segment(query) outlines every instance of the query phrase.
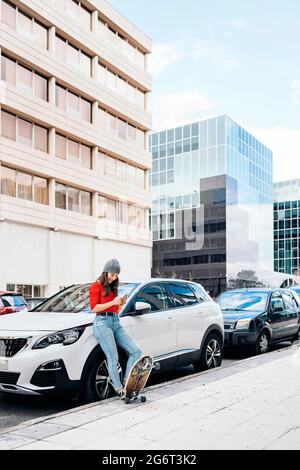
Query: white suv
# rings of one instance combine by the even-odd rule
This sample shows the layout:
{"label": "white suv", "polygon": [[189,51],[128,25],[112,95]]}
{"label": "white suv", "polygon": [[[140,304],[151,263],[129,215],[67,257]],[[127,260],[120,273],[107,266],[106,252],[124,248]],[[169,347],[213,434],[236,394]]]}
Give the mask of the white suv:
{"label": "white suv", "polygon": [[[89,284],[72,286],[55,295],[38,306],[31,312],[20,312],[0,318],[0,391],[4,392],[37,395],[59,393],[70,395],[74,393],[89,402],[111,397],[114,392],[108,376],[106,359],[93,334],[93,324],[94,316],[89,307]],[[152,355],[162,371],[193,364],[197,371],[221,366],[224,335],[223,317],[220,308],[208,295],[201,285],[192,282],[170,279],[151,279],[146,281],[120,283],[119,294],[127,296],[127,302],[120,314],[122,325],[137,341],[144,352]],[[127,359],[124,351],[119,350],[120,375]]]}

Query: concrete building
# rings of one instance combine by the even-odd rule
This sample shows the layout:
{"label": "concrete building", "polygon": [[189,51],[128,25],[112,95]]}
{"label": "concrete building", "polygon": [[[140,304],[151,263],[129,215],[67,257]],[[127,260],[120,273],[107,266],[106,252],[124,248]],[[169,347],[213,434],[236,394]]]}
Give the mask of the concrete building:
{"label": "concrete building", "polygon": [[1,0],[1,32],[0,36],[1,72],[0,102],[1,110],[0,171],[1,184],[0,205],[0,289],[20,287],[26,296],[47,296],[70,284],[94,280],[100,273],[106,260],[111,257],[117,257],[122,265],[121,280],[150,275],[152,242],[148,216],[151,205],[149,174],[151,163],[148,141],[151,119],[147,104],[151,83],[148,67],[148,57],[151,50],[151,41],[147,36],[104,0],[79,1],[75,0]]}
{"label": "concrete building", "polygon": [[170,129],[153,133],[150,138],[153,161],[151,180],[153,203],[151,214],[151,226],[153,234],[153,276],[177,277],[194,280],[201,283],[215,295],[228,288],[262,286],[279,286],[286,281],[286,276],[274,273],[273,230],[273,152],[227,116],[220,116],[174,129]]}
{"label": "concrete building", "polygon": [[288,273],[300,276],[300,179],[286,181],[274,183],[274,267],[275,271]]}

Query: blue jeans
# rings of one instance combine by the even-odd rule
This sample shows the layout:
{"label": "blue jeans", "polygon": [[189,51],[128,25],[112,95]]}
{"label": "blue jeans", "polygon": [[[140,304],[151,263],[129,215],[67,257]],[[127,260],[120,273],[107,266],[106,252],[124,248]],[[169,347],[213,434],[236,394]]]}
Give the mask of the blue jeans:
{"label": "blue jeans", "polygon": [[137,360],[143,355],[141,350],[135,341],[125,330],[121,325],[119,317],[116,315],[109,317],[103,317],[97,315],[93,324],[93,333],[99,344],[106,356],[109,375],[116,392],[123,388],[121,383],[118,368],[118,359],[119,361],[117,346],[121,347],[129,355],[124,380],[128,378],[131,369]]}

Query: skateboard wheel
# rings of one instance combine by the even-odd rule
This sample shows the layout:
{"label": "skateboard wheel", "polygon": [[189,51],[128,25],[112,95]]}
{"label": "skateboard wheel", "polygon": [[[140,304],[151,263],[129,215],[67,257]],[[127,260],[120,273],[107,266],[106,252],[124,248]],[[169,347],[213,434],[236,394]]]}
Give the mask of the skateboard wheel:
{"label": "skateboard wheel", "polygon": [[127,397],[125,400],[125,404],[130,404],[130,400],[131,402],[130,398]]}
{"label": "skateboard wheel", "polygon": [[147,399],[145,398],[147,397],[143,396],[141,398],[141,402],[144,403],[145,403]]}

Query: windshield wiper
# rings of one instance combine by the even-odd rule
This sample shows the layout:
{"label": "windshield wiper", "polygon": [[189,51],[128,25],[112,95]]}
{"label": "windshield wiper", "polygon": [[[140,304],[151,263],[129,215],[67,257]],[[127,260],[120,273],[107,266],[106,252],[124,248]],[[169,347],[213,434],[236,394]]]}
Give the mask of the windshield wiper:
{"label": "windshield wiper", "polygon": [[225,309],[221,307],[222,310],[225,311],[240,311],[244,309],[238,308],[225,308]]}

